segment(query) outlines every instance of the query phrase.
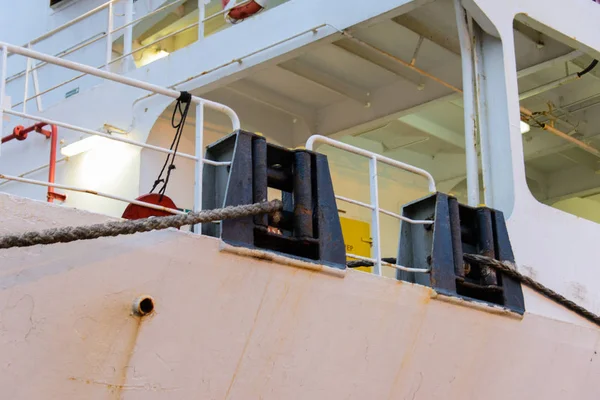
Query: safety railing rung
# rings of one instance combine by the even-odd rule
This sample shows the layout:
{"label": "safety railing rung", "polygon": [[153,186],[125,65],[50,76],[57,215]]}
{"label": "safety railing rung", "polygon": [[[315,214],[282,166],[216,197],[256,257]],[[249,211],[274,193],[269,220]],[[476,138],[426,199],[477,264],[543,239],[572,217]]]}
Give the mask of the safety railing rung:
{"label": "safety railing rung", "polygon": [[433,176],[427,171],[418,167],[392,159],[379,154],[344,143],[319,135],[313,135],[307,140],[306,147],[309,150],[314,150],[316,143],[321,143],[355,154],[365,157],[369,159],[369,173],[370,179],[369,184],[371,201],[370,204],[338,195],[334,196],[339,200],[365,208],[370,209],[372,217],[371,230],[374,258],[369,258],[347,253],[347,256],[356,259],[373,263],[374,267],[374,273],[378,275],[382,275],[381,266],[388,266],[402,271],[413,272],[428,273],[429,269],[423,269],[406,267],[399,265],[391,264],[382,260],[381,250],[380,229],[380,213],[410,224],[421,225],[431,225],[434,221],[426,220],[414,220],[393,212],[381,208],[379,204],[379,194],[377,164],[379,162],[416,174],[421,176],[427,179],[430,192],[436,192],[436,185]]}

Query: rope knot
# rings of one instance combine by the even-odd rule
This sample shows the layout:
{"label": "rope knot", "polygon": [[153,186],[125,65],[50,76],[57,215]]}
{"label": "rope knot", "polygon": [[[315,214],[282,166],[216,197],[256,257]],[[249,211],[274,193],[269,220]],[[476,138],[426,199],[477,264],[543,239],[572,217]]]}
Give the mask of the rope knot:
{"label": "rope knot", "polygon": [[192,98],[192,94],[186,91],[182,91],[181,90],[180,95],[177,99],[179,102],[186,103],[190,103]]}

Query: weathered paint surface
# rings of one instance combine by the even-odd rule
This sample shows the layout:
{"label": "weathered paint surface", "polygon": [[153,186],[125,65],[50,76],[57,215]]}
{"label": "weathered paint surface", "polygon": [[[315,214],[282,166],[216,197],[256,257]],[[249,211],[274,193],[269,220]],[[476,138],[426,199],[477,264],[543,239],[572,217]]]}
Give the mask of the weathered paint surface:
{"label": "weathered paint surface", "polygon": [[[434,299],[429,289],[355,271],[339,277],[219,252],[219,241],[172,230],[131,236],[0,251],[0,383],[3,399],[63,398],[68,399],[399,399],[597,399],[600,393],[596,378],[600,372],[600,330],[583,322],[579,326],[528,314],[521,319]],[[105,217],[0,195],[0,233],[97,222]],[[155,298],[155,313],[142,318],[131,314],[132,301],[144,293]]]}

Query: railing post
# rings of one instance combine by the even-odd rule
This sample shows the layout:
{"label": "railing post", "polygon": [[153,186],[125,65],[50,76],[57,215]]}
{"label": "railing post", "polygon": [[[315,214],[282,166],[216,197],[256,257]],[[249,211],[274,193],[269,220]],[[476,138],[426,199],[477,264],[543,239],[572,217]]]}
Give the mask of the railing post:
{"label": "railing post", "polygon": [[205,0],[198,0],[198,15],[199,19],[198,24],[198,41],[202,41],[204,39],[204,35],[205,31],[204,30],[205,8]]}
{"label": "railing post", "polygon": [[[203,167],[204,163],[203,144],[204,114],[204,104],[201,102],[196,104],[195,137],[195,155],[197,158],[195,167],[194,200],[194,211],[198,212],[202,210],[202,200],[203,192],[202,194]],[[198,234],[202,233],[201,224],[198,224],[193,227],[193,231]]]}
{"label": "railing post", "polygon": [[[27,56],[26,61],[25,79],[24,86],[24,90],[23,101],[22,112],[26,114],[26,108],[28,96],[29,88],[29,78],[31,67],[31,58]],[[29,49],[31,48],[31,44],[28,44],[27,47]]]}
{"label": "railing post", "polygon": [[[132,52],[133,32],[133,26],[131,23],[133,20],[133,0],[125,0],[125,23],[127,26],[124,33],[124,47],[123,54],[129,54]],[[127,72],[132,68],[133,60],[132,55],[125,57],[123,64],[123,72]]]}
{"label": "railing post", "polygon": [[0,78],[0,136],[3,136],[3,121],[4,117],[5,95],[5,88],[7,73],[7,59],[8,51],[6,46],[1,46]]}
{"label": "railing post", "polygon": [[42,100],[40,94],[39,80],[38,79],[37,68],[32,70],[32,74],[35,97],[37,106],[38,112],[42,112],[43,111]]}
{"label": "railing post", "polygon": [[377,158],[374,156],[369,159],[370,187],[370,198],[372,209],[372,221],[371,232],[374,255],[375,260],[373,274],[382,276],[381,265],[381,255],[380,232],[380,212],[378,196],[378,181],[377,162]]}
{"label": "railing post", "polygon": [[110,69],[110,63],[112,59],[112,33],[114,26],[113,2],[111,1],[109,4],[107,9],[108,13],[107,19],[106,42],[106,51],[105,68],[108,72]]}

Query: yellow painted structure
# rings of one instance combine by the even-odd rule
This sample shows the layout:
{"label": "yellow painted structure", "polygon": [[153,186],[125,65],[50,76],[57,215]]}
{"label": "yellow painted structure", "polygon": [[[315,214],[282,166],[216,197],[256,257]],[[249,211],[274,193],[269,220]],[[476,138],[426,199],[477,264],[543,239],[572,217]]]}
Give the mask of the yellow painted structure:
{"label": "yellow painted structure", "polygon": [[[342,229],[344,240],[346,247],[346,252],[360,256],[367,257],[371,257],[371,247],[370,224],[363,221],[341,217],[340,215],[340,221]],[[372,267],[361,267],[355,269],[367,272],[372,272]],[[354,258],[348,257],[347,261],[355,260]]]}

